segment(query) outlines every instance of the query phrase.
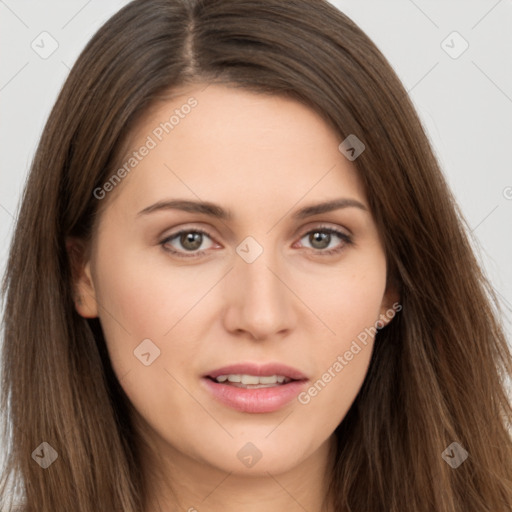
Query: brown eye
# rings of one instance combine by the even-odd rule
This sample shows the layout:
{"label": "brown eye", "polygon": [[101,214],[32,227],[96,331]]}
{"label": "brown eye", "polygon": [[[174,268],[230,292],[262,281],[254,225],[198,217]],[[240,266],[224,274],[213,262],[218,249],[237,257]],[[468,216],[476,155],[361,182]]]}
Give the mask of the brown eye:
{"label": "brown eye", "polygon": [[352,238],[348,235],[342,232],[332,228],[324,227],[326,228],[317,228],[304,234],[301,239],[301,243],[304,247],[312,249],[321,255],[327,255],[337,253],[343,250],[345,246],[352,243]]}
{"label": "brown eye", "polygon": [[186,249],[191,251],[199,249],[202,243],[203,239],[203,234],[198,232],[188,232],[180,235],[180,242],[182,247]]}
{"label": "brown eye", "polygon": [[324,249],[328,247],[330,243],[331,239],[331,234],[329,233],[318,231],[309,233],[309,240],[313,248],[318,249]]}
{"label": "brown eye", "polygon": [[[201,254],[214,245],[209,234],[201,230],[195,229],[190,229],[188,230],[182,230],[167,237],[160,243],[164,248],[166,250],[178,256],[195,256]],[[209,239],[209,245],[207,242]]]}

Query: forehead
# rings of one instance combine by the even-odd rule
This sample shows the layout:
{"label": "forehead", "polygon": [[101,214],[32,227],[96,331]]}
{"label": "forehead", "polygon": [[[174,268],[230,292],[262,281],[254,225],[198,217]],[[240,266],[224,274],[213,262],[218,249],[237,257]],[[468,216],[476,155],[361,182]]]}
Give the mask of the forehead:
{"label": "forehead", "polygon": [[126,145],[127,149],[118,165],[126,171],[116,191],[137,207],[168,194],[219,201],[252,201],[261,202],[270,197],[288,202],[296,202],[306,195],[323,198],[326,194],[347,193],[360,199],[364,199],[364,192],[354,165],[341,154],[338,147],[342,139],[314,110],[295,100],[281,96],[254,93],[243,89],[214,84],[193,86],[173,91],[172,97],[154,104],[133,130]]}

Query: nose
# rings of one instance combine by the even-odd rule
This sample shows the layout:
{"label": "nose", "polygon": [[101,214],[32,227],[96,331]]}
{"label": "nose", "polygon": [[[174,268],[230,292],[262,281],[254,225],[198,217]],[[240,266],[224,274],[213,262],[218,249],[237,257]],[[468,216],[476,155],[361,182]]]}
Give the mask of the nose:
{"label": "nose", "polygon": [[239,335],[246,334],[252,338],[259,340],[268,339],[279,335],[284,336],[294,329],[297,318],[296,305],[298,301],[287,283],[286,273],[282,264],[280,265],[276,258],[272,256],[270,250],[264,250],[262,254],[250,264],[236,255],[234,267],[225,280],[225,306],[223,320],[225,328],[230,332]]}

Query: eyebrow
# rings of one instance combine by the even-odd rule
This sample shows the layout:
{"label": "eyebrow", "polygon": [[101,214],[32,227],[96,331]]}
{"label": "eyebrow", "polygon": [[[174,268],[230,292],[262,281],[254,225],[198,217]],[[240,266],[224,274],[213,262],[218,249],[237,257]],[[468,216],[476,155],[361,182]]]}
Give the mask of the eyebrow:
{"label": "eyebrow", "polygon": [[[168,210],[178,210],[206,215],[223,220],[229,221],[233,219],[233,214],[229,211],[216,204],[210,202],[176,199],[159,201],[149,206],[138,212],[137,216],[146,215],[157,211]],[[351,198],[338,198],[329,201],[311,205],[301,208],[291,216],[295,219],[302,219],[319,214],[350,207],[354,207],[368,212],[368,208],[360,202]]]}

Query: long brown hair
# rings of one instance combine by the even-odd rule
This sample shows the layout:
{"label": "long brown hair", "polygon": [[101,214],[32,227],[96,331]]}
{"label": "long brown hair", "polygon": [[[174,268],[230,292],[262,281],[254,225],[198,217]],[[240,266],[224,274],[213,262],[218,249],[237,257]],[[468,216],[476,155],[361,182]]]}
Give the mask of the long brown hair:
{"label": "long brown hair", "polygon": [[[337,446],[330,481],[329,504],[335,511],[496,512],[512,509],[512,442],[509,429],[512,412],[504,381],[512,372],[512,358],[499,320],[500,306],[473,254],[464,221],[446,184],[409,97],[386,59],[361,29],[329,3],[318,0],[136,0],[119,11],[92,38],[73,67],[46,124],[23,195],[4,280],[5,307],[2,364],[2,406],[5,413],[4,443],[8,452],[2,479],[4,497],[13,478],[24,496],[26,512],[107,511],[142,512],[147,502],[130,406],[110,366],[99,320],[81,318],[74,309],[71,262],[66,247],[67,237],[79,237],[87,243],[102,205],[92,192],[106,182],[118,166],[120,149],[144,112],[174,88],[191,83],[223,83],[260,93],[285,95],[302,102],[320,113],[342,140],[354,133],[367,147],[355,162],[385,247],[389,279],[397,283],[402,309],[390,324],[378,332],[368,374],[355,402],[336,431]],[[456,441],[470,456],[455,469],[441,455]],[[45,471],[33,461],[45,441],[59,456]]]}

